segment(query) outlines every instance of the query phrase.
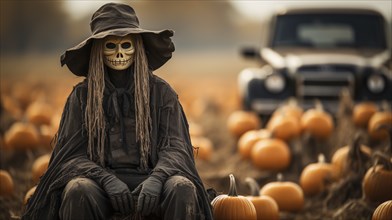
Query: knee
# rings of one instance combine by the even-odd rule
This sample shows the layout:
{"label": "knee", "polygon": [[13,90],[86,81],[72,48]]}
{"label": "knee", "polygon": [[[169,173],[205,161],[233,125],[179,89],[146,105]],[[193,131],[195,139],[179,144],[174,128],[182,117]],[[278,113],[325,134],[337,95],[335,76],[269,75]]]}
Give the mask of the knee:
{"label": "knee", "polygon": [[86,178],[76,178],[68,182],[63,192],[63,199],[68,198],[72,199],[73,198],[80,198],[90,194],[89,192],[94,189],[96,184],[93,180]]}
{"label": "knee", "polygon": [[165,189],[170,193],[171,193],[182,196],[186,196],[195,195],[196,193],[196,188],[194,184],[188,178],[181,176],[173,176],[168,179],[165,184]]}

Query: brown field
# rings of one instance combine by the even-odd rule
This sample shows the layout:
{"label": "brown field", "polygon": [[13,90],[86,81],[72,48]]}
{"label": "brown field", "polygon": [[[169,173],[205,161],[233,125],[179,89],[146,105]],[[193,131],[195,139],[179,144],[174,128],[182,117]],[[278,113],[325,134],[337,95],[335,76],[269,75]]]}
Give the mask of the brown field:
{"label": "brown field", "polygon": [[[276,173],[258,170],[247,160],[242,159],[237,152],[237,139],[230,135],[227,129],[226,124],[229,114],[235,110],[240,109],[237,90],[237,74],[243,67],[256,64],[246,62],[235,55],[227,55],[227,53],[213,53],[205,55],[195,54],[179,54],[156,74],[167,80],[175,89],[179,95],[189,121],[199,124],[203,130],[204,136],[210,139],[213,144],[213,151],[210,160],[206,161],[196,158],[196,164],[200,174],[207,188],[213,188],[219,193],[227,193],[229,181],[228,175],[232,173],[236,177],[239,195],[249,195],[249,190],[244,183],[245,177],[254,177],[261,186],[276,179]],[[24,94],[19,99],[26,98],[30,101],[39,99],[43,99],[52,105],[54,113],[60,113],[65,100],[74,85],[83,79],[72,76],[65,67],[59,68],[59,58],[51,56],[42,58],[38,55],[34,57],[12,57],[2,58],[1,65],[1,95],[13,97],[19,92]],[[18,219],[23,208],[22,200],[25,194],[34,184],[31,178],[31,169],[33,161],[39,156],[49,152],[47,149],[41,149],[18,151],[0,148],[1,154],[0,168],[9,171],[14,180],[15,188],[12,197],[0,197],[0,219]],[[347,111],[335,116],[335,128],[331,137],[325,141],[318,141],[303,135],[288,143],[292,149],[304,154],[314,155],[314,152],[325,152],[328,163],[331,159],[332,153],[338,148],[351,143],[356,132],[364,131],[363,143],[369,145],[375,150],[390,144],[388,140],[377,142],[371,141],[364,130],[356,128],[351,121],[351,114]],[[312,197],[306,197],[304,209],[298,213],[280,213],[281,219],[332,219],[334,214],[339,211],[352,214],[353,219],[360,219],[374,211],[374,206],[355,199],[338,207],[328,209],[323,205],[328,191],[320,195]],[[283,172],[286,180],[298,182],[300,171],[297,165],[301,162],[294,158],[289,169]],[[0,137],[3,138],[4,133],[16,119],[6,112],[2,112],[0,127]],[[316,157],[308,158],[308,162],[316,162]],[[361,192],[361,187],[351,189],[357,192]],[[23,115],[19,120],[25,120]]]}

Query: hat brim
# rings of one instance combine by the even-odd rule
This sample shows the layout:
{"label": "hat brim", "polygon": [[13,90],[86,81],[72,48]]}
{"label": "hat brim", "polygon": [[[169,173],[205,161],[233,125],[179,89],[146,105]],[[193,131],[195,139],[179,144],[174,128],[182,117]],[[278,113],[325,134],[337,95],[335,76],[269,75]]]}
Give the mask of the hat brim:
{"label": "hat brim", "polygon": [[171,30],[154,31],[137,28],[119,28],[105,31],[95,34],[80,43],[76,46],[69,49],[64,52],[61,57],[61,66],[66,64],[71,72],[78,76],[87,76],[89,64],[91,47],[91,42],[96,39],[102,39],[108,36],[114,35],[115,36],[125,36],[129,34],[141,34],[143,41],[150,70],[155,70],[159,68],[167,62],[171,58],[175,48],[171,38],[175,32]]}

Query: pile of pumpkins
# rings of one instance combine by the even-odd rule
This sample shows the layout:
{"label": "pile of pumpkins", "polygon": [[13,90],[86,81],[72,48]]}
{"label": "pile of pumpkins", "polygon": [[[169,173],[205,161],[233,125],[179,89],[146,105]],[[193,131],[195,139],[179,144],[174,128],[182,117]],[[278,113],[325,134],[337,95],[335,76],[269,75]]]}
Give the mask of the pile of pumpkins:
{"label": "pile of pumpkins", "polygon": [[[4,153],[12,155],[32,150],[41,155],[33,161],[31,172],[31,183],[35,186],[38,182],[40,177],[44,174],[47,169],[53,145],[52,141],[58,129],[61,117],[61,111],[65,101],[65,97],[60,97],[50,102],[48,102],[44,93],[40,90],[35,90],[26,84],[17,84],[9,91],[2,91],[1,98],[1,105],[3,109],[2,117],[8,117],[3,119],[8,122],[8,126],[4,133],[4,136],[0,136],[0,150],[2,154]],[[0,170],[0,196],[11,197],[15,194],[15,183],[10,173],[6,170]],[[32,194],[35,188],[34,186],[26,195],[24,202],[25,203]]]}
{"label": "pile of pumpkins", "polygon": [[[307,133],[316,139],[325,140],[329,138],[334,130],[334,124],[333,117],[327,112],[323,110],[322,105],[318,102],[315,107],[304,112],[295,102],[291,101],[276,110],[264,128],[260,129],[262,123],[258,115],[252,112],[240,111],[233,112],[230,116],[227,124],[229,132],[238,139],[238,152],[245,160],[251,160],[253,165],[257,168],[264,171],[279,172],[286,170],[291,162],[291,152],[287,143],[291,140],[298,137],[302,134]],[[284,206],[277,196],[272,196],[278,205],[280,211],[301,211],[303,204],[304,196],[314,196],[326,190],[326,182],[330,183],[338,181],[344,177],[349,157],[349,151],[355,143],[337,149],[332,158],[331,163],[327,163],[324,155],[319,155],[318,162],[309,164],[301,172],[298,184],[292,182],[277,182],[285,185],[289,183],[291,192],[281,190],[284,201],[290,200],[290,206],[299,205],[291,210]],[[374,204],[382,204],[382,208],[376,209],[373,219],[384,219],[376,217],[381,209],[384,214],[388,211],[390,216],[392,209],[392,186],[392,167],[378,166],[370,167],[363,180],[363,191],[367,200]],[[369,137],[373,140],[385,140],[388,136],[386,130],[379,129],[381,125],[392,125],[392,112],[387,108],[381,112],[373,102],[363,102],[354,106],[352,117],[353,124],[359,129],[367,130]],[[372,149],[362,144],[359,150],[371,157]],[[275,186],[276,182],[266,184],[263,188],[265,192],[271,185]],[[392,148],[389,160],[392,165]],[[289,195],[296,195],[291,202]],[[258,217],[257,219],[270,219]]]}
{"label": "pile of pumpkins", "polygon": [[[262,170],[279,171],[284,171],[289,165],[291,161],[290,149],[287,143],[305,133],[316,139],[323,141],[331,137],[334,130],[334,122],[333,118],[328,112],[324,111],[321,102],[316,102],[315,107],[305,111],[294,101],[289,101],[288,103],[278,108],[272,115],[265,128],[261,128],[262,123],[260,118],[256,113],[239,110],[232,113],[228,118],[227,125],[229,132],[236,138],[238,138],[238,153],[245,159],[250,159],[254,166]],[[377,106],[371,102],[365,102],[354,105],[352,119],[354,124],[359,128],[367,127],[368,135],[375,140],[382,140],[387,138],[388,134],[384,130],[378,129],[382,124],[392,124],[392,112],[389,110],[381,111],[377,111]]]}

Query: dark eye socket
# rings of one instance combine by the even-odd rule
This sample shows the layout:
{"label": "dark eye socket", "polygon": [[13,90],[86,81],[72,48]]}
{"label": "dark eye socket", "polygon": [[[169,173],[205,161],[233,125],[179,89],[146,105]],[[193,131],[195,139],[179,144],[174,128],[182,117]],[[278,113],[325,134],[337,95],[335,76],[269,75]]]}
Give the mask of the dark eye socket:
{"label": "dark eye socket", "polygon": [[111,49],[115,49],[116,48],[116,44],[109,42],[110,43],[106,43],[105,47],[106,45],[106,48]]}
{"label": "dark eye socket", "polygon": [[123,49],[129,49],[131,47],[131,43],[129,42],[124,42],[126,43],[122,43],[121,46]]}

